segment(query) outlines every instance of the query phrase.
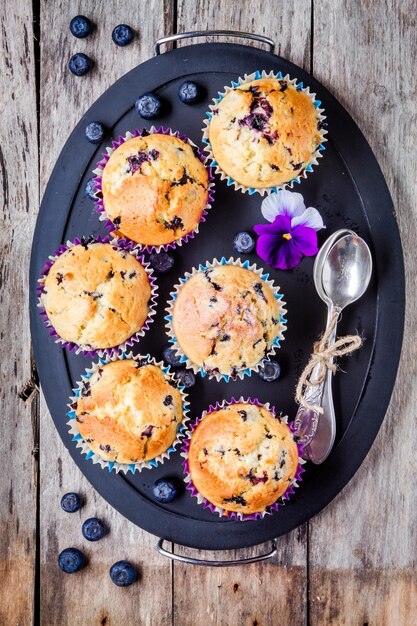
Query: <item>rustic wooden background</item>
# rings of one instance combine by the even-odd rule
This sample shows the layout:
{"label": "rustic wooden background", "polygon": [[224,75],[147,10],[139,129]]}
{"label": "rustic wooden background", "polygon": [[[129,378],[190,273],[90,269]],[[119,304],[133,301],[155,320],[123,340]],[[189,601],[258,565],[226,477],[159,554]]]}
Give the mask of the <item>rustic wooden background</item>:
{"label": "rustic wooden background", "polygon": [[[53,625],[107,626],[154,625],[203,626],[210,624],[229,626],[312,625],[407,626],[417,623],[416,528],[416,443],[415,408],[417,404],[416,351],[417,322],[416,299],[417,224],[416,183],[417,108],[416,77],[417,41],[415,0],[112,0],[100,2],[92,0],[3,0],[0,9],[0,114],[0,175],[2,182],[0,245],[1,394],[2,410],[0,505],[0,626]],[[162,35],[196,29],[223,28],[263,33],[277,41],[277,52],[308,70],[336,95],[361,127],[381,164],[394,200],[404,248],[408,294],[404,348],[397,383],[386,419],[373,447],[356,476],[330,506],[310,522],[279,541],[278,556],[271,562],[238,568],[209,569],[173,564],[155,552],[155,538],[135,527],[108,506],[87,483],[61,443],[43,401],[35,391],[25,404],[18,396],[32,372],[27,291],[31,240],[40,200],[52,168],[65,141],[80,116],[107,87],[128,70],[153,55],[153,42]],[[57,553],[69,545],[82,546],[91,557],[91,565],[75,577],[61,574],[56,565]],[[140,583],[128,589],[116,589],[106,572],[118,558],[131,558],[141,571]],[[96,545],[81,541],[80,520],[91,514],[102,516],[111,528],[111,534]],[[72,76],[67,69],[68,58],[76,51],[85,51],[97,62],[94,71],[85,79]],[[80,12],[90,17],[98,25],[95,34],[85,40],[75,40],[68,30],[70,19]],[[69,489],[83,493],[88,501],[81,514],[67,515],[59,509],[60,496]],[[133,44],[124,49],[113,45],[110,38],[113,26],[126,21],[138,31]]]}

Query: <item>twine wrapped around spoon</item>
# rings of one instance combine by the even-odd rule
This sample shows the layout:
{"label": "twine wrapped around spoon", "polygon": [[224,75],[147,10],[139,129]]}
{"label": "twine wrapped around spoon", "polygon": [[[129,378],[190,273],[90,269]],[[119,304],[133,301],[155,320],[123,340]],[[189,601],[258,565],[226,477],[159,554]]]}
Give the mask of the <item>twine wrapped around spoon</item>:
{"label": "twine wrapped around spoon", "polygon": [[[327,329],[314,345],[312,354],[307,365],[300,376],[296,389],[296,394],[295,399],[298,404],[307,409],[319,414],[323,414],[323,408],[318,405],[312,404],[305,399],[304,394],[305,389],[319,385],[324,382],[328,370],[335,372],[338,366],[331,360],[349,354],[361,347],[363,341],[359,335],[348,335],[337,339],[333,344],[329,345],[329,340],[336,326],[340,312],[336,310],[333,314]],[[317,364],[318,368],[317,373],[312,381],[310,378]]]}

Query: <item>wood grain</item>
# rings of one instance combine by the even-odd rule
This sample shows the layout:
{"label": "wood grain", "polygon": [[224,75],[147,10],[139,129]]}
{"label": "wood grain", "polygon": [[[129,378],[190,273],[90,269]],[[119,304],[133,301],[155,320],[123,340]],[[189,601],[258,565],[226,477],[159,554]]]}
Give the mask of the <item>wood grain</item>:
{"label": "wood grain", "polygon": [[[204,568],[175,563],[173,583],[174,609],[174,623],[183,626],[202,626],[208,624],[227,626],[234,624],[253,626],[275,625],[278,614],[281,624],[305,624],[307,617],[307,549],[306,526],[278,540],[278,555],[274,560],[248,566],[228,568]],[[178,32],[200,29],[229,29],[264,34],[278,42],[277,52],[308,69],[310,61],[310,1],[294,3],[270,0],[263,2],[261,11],[258,2],[250,1],[229,3],[218,0],[206,0],[196,3],[186,0],[178,0]],[[266,544],[253,549],[221,553],[221,559],[241,558],[268,551],[271,545]],[[176,552],[201,558],[214,559],[216,555],[175,546]]]}
{"label": "wood grain", "polygon": [[313,63],[314,73],[342,102],[363,130],[382,168],[393,197],[401,233],[405,259],[407,290],[406,323],[402,357],[396,385],[388,413],[374,445],[356,476],[334,502],[310,523],[310,560],[309,564],[310,618],[312,624],[347,624],[408,625],[414,623],[417,607],[416,473],[415,446],[417,435],[415,412],[417,397],[416,357],[417,311],[415,294],[416,284],[416,202],[417,176],[415,167],[417,136],[417,91],[415,82],[417,50],[416,1],[385,0],[379,3],[316,0],[314,4],[314,42]]}
{"label": "wood grain", "polygon": [[2,475],[0,482],[0,624],[26,625],[32,622],[34,607],[37,462],[37,417],[36,402],[25,404],[18,396],[31,374],[31,361],[28,304],[28,268],[31,235],[36,217],[38,201],[38,157],[35,70],[31,3],[16,3],[8,1],[0,5],[0,75],[2,79],[0,102],[0,177],[1,181],[0,254],[0,329],[2,356],[0,363],[1,381],[2,426],[1,443]]}
{"label": "wood grain", "polygon": [[[31,375],[30,345],[26,288],[31,239],[39,198],[63,144],[80,116],[109,85],[138,63],[152,56],[154,40],[170,32],[212,28],[235,29],[262,33],[278,41],[277,53],[310,70],[334,93],[355,118],[376,153],[393,195],[404,248],[407,282],[406,330],[400,370],[390,409],[375,444],[355,477],[334,502],[311,522],[278,541],[278,555],[273,561],[245,567],[218,569],[171,564],[155,552],[155,538],[123,519],[92,489],[64,449],[42,399],[40,443],[40,621],[44,626],[74,624],[106,626],[131,625],[225,626],[326,625],[412,626],[417,610],[417,567],[415,461],[416,428],[414,415],[417,398],[417,322],[415,241],[417,237],[416,202],[417,91],[415,82],[417,51],[416,0],[278,0],[221,2],[217,0],[120,0],[104,3],[87,0],[45,0],[41,1],[39,162],[32,2],[6,0],[0,7],[0,73],[2,77],[0,143],[1,212],[0,244],[0,327],[3,355],[0,366],[2,408],[6,423],[1,440],[3,467],[9,468],[0,482],[0,624],[25,626],[34,622],[35,595],[37,455],[37,401],[25,404],[16,396]],[[107,574],[112,562],[126,557],[137,564],[142,580],[130,589],[115,588]],[[60,550],[71,545],[82,548],[90,560],[88,568],[76,576],[65,576],[55,564]],[[110,526],[110,535],[97,544],[88,544],[81,536],[81,521],[96,514]],[[76,79],[66,70],[69,57],[77,51],[88,53],[95,61],[93,73]],[[70,19],[79,12],[85,14],[97,24],[95,33],[84,41],[73,38],[68,29]],[[128,48],[117,48],[111,41],[112,28],[123,21],[137,29],[136,41]],[[62,494],[71,489],[80,492],[86,502],[79,514],[67,515],[58,506]],[[221,558],[247,556],[269,548],[268,544],[255,549],[221,554]],[[174,547],[177,553],[213,558],[213,554]]]}
{"label": "wood grain", "polygon": [[[130,523],[107,504],[92,488],[71,459],[59,438],[45,405],[42,400],[41,423],[41,461],[42,476],[40,501],[41,621],[45,626],[78,624],[82,625],[125,626],[129,624],[164,626],[171,623],[171,564],[155,551],[156,539]],[[41,2],[41,118],[40,132],[41,154],[41,190],[45,187],[52,168],[67,137],[85,110],[117,79],[133,67],[153,55],[153,43],[159,37],[172,31],[172,5],[164,0],[153,0],[151,12],[147,0],[136,2],[122,0],[109,4],[90,1]],[[119,559],[129,559],[137,565],[140,572],[140,582],[128,589],[117,588],[111,581],[108,572],[111,565]],[[84,551],[89,560],[89,567],[75,576],[64,575],[58,568],[57,559],[60,550],[70,546],[78,547]],[[110,527],[110,534],[99,543],[88,543],[81,535],[81,524],[89,516],[99,516]],[[92,73],[78,79],[68,72],[67,65],[69,57],[77,51],[86,53],[94,59],[95,67]],[[83,41],[75,39],[69,32],[69,20],[79,12],[87,16],[97,25],[94,34]],[[112,30],[118,23],[127,23],[136,29],[136,39],[126,48],[117,48],[110,39]],[[60,509],[60,498],[67,490],[82,493],[86,503],[79,513],[67,514]]]}

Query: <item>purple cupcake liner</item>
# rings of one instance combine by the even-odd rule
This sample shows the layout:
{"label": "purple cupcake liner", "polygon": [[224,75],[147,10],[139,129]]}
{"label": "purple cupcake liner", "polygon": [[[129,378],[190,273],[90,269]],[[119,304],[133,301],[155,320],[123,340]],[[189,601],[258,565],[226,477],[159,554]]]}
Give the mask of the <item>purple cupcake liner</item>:
{"label": "purple cupcake liner", "polygon": [[[36,291],[38,300],[39,313],[50,335],[55,338],[55,343],[59,343],[70,352],[75,351],[75,354],[81,354],[84,356],[97,357],[102,357],[116,355],[137,343],[149,328],[156,313],[156,308],[158,293],[158,287],[154,273],[149,264],[137,248],[134,243],[127,239],[119,239],[98,235],[88,237],[76,238],[72,241],[67,241],[67,245],[61,244],[54,254],[49,256],[47,261],[44,263]],[[87,243],[108,243],[133,255],[143,267],[148,277],[151,289],[151,295],[148,316],[142,328],[124,342],[116,346],[109,348],[92,348],[86,345],[80,345],[73,342],[67,341],[59,335],[50,321],[46,311],[41,300],[41,296],[44,290],[44,281],[55,261],[65,252],[75,246]]]}
{"label": "purple cupcake liner", "polygon": [[258,512],[251,514],[246,514],[226,510],[216,506],[199,493],[192,481],[189,470],[188,457],[192,434],[202,420],[208,415],[225,407],[242,402],[260,407],[263,407],[269,411],[278,419],[285,422],[293,434],[295,434],[295,429],[292,422],[288,422],[287,416],[276,416],[275,407],[267,403],[261,403],[258,399],[246,398],[241,397],[238,399],[231,397],[229,401],[216,402],[215,405],[209,405],[208,410],[203,412],[201,416],[194,421],[186,432],[184,441],[182,442],[181,455],[184,459],[183,463],[184,479],[186,485],[186,489],[205,509],[209,509],[213,514],[217,514],[221,517],[225,516],[229,519],[243,521],[252,521],[262,519],[265,515],[269,515],[278,510],[279,506],[284,506],[286,501],[294,494],[302,479],[301,477],[305,470],[302,466],[307,462],[302,458],[304,454],[304,449],[303,444],[295,440],[296,442],[299,457],[297,470],[293,480],[285,492],[280,496],[276,502],[269,506],[262,512]]}
{"label": "purple cupcake liner", "polygon": [[102,179],[103,171],[113,152],[121,145],[130,139],[136,137],[141,136],[145,130],[147,134],[161,134],[170,135],[178,138],[191,146],[199,159],[207,169],[209,178],[207,202],[196,228],[182,237],[170,243],[161,245],[146,245],[135,242],[135,245],[143,251],[149,252],[154,252],[167,251],[171,248],[178,247],[192,239],[198,234],[200,224],[206,221],[207,212],[211,207],[214,200],[214,176],[212,167],[207,164],[208,159],[188,137],[169,127],[165,129],[162,125],[158,128],[153,126],[149,129],[144,129],[140,130],[136,129],[132,132],[127,132],[125,136],[119,136],[117,140],[112,140],[112,147],[107,147],[107,152],[102,154],[102,159],[96,163],[96,168],[92,171],[96,175],[92,180],[97,196],[97,200],[95,201],[96,211],[99,215],[99,219],[104,222],[104,227],[111,232],[119,229],[106,215],[102,191]]}

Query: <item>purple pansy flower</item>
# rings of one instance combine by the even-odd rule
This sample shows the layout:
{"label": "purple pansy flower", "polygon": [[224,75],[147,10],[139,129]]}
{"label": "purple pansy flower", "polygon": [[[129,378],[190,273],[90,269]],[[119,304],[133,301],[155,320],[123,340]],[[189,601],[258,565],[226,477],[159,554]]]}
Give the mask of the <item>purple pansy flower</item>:
{"label": "purple pansy flower", "polygon": [[256,250],[258,256],[274,268],[283,269],[291,269],[300,263],[302,256],[313,256],[318,253],[317,238],[317,231],[325,227],[318,211],[312,207],[306,208],[301,194],[286,190],[282,190],[268,196],[263,202],[261,208],[263,217],[272,223],[255,225],[254,230],[259,236],[257,241]]}

